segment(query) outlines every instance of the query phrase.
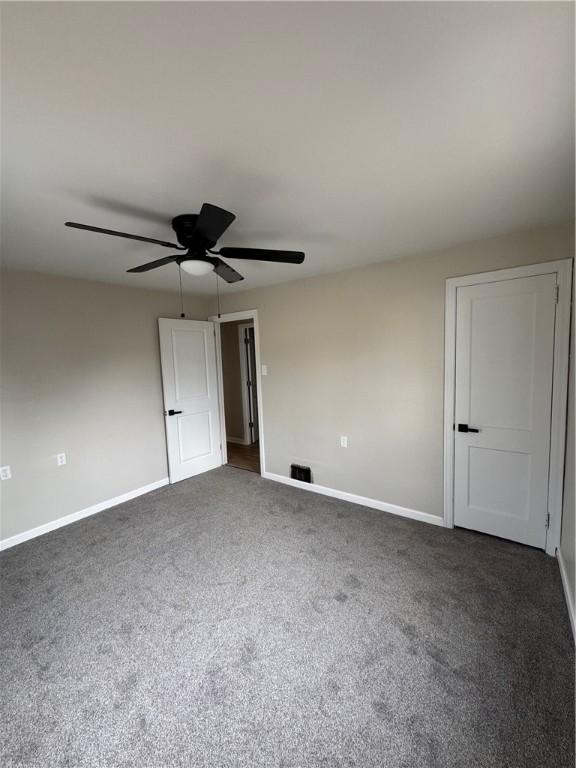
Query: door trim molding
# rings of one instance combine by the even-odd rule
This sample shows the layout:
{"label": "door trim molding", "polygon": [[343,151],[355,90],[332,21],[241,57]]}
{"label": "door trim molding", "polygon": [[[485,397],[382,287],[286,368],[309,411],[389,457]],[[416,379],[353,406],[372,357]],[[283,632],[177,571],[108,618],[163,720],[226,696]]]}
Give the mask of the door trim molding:
{"label": "door trim molding", "polygon": [[218,382],[218,392],[220,416],[222,451],[222,464],[227,464],[226,432],[224,406],[221,342],[221,324],[242,320],[253,320],[256,363],[256,382],[257,392],[258,426],[260,461],[260,475],[265,476],[265,470],[264,421],[261,374],[262,370],[260,350],[260,335],[257,309],[248,310],[223,314],[207,318],[214,323],[216,343],[216,359]]}
{"label": "door trim molding", "polygon": [[564,470],[569,353],[572,258],[451,278],[446,279],[445,314],[444,405],[444,523],[447,528],[454,528],[454,421],[456,338],[456,300],[457,288],[504,280],[551,274],[557,274],[558,298],[555,320],[553,381],[551,425],[550,462],[548,497],[548,507],[550,514],[550,522],[546,539],[546,552],[553,556],[560,545]]}

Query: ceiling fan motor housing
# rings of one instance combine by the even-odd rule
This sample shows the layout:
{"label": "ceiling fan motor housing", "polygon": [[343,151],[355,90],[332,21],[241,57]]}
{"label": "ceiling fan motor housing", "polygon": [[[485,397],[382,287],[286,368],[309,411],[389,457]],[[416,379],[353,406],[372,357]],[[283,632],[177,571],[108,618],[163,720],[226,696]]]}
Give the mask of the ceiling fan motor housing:
{"label": "ceiling fan motor housing", "polygon": [[196,231],[196,226],[198,218],[198,214],[183,214],[175,217],[172,221],[172,227],[176,234],[178,242],[183,246],[194,251],[203,251],[214,246],[216,242],[209,242]]}

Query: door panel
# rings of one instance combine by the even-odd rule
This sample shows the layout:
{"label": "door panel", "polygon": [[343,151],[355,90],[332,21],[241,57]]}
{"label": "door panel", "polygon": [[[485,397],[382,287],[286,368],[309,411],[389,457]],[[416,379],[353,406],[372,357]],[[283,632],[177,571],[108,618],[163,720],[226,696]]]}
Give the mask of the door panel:
{"label": "door panel", "polygon": [[179,440],[180,446],[180,456],[183,461],[187,461],[205,456],[210,454],[212,450],[210,412],[202,412],[200,413],[184,415],[177,418]]}
{"label": "door panel", "polygon": [[[468,451],[469,480],[467,505],[479,510],[511,515],[524,519],[528,518],[529,512],[531,456],[525,453],[469,446]],[[490,482],[486,483],[486,478],[490,478]]]}
{"label": "door panel", "polygon": [[206,340],[204,330],[190,329],[177,329],[171,328],[175,377],[176,399],[181,401],[187,398],[206,397],[208,393]]}
{"label": "door panel", "polygon": [[[457,297],[455,432],[455,483],[454,490],[455,524],[543,548],[546,536],[554,335],[556,274],[492,282],[458,288]],[[476,428],[478,432],[458,432],[458,424]]]}
{"label": "door panel", "polygon": [[249,370],[248,374],[250,382],[251,412],[252,421],[251,436],[251,444],[258,440],[259,433],[258,412],[257,391],[256,378],[257,380],[255,345],[255,332],[253,326],[248,329],[249,348],[249,356],[248,360],[249,366]]}
{"label": "door panel", "polygon": [[159,322],[160,343],[169,471],[171,482],[175,482],[222,465],[215,347],[214,324],[210,322],[165,319],[161,318]]}
{"label": "door panel", "polygon": [[534,292],[511,295],[502,295],[471,299],[470,360],[470,395],[469,416],[470,422],[508,429],[532,429],[534,359],[533,358],[537,296]]}
{"label": "door panel", "polygon": [[244,435],[249,444],[254,444],[258,439],[259,434],[256,372],[255,341],[254,325],[239,325],[241,353],[241,365],[242,393],[245,424]]}

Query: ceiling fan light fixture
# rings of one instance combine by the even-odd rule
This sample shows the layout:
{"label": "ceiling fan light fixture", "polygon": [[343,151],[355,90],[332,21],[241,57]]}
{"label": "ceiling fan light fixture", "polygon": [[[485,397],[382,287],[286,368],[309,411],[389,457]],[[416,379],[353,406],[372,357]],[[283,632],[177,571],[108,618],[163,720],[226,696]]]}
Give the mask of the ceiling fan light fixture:
{"label": "ceiling fan light fixture", "polygon": [[[121,238],[125,238],[170,248],[180,252],[127,269],[127,273],[144,273],[175,262],[193,277],[207,276],[211,271],[227,283],[234,283],[244,280],[243,276],[218,256],[222,255],[235,259],[263,261],[275,263],[300,264],[305,260],[304,252],[250,248],[225,247],[217,251],[213,249],[220,237],[228,228],[236,218],[234,214],[210,203],[203,203],[199,214],[181,214],[172,219],[172,227],[178,240],[178,244],[156,239],[74,222],[65,222],[65,226]],[[186,255],[181,255],[182,251],[186,251]]]}
{"label": "ceiling fan light fixture", "polygon": [[194,259],[192,260],[185,260],[180,263],[181,268],[190,275],[197,276],[205,276],[213,270],[213,266],[210,262],[198,259]]}

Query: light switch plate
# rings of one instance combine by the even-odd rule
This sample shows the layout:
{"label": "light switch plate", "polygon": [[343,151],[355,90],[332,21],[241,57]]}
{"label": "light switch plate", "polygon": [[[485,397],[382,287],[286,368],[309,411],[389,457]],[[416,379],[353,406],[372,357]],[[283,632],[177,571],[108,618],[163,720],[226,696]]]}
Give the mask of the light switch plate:
{"label": "light switch plate", "polygon": [[67,461],[65,453],[61,453],[56,456],[57,465],[60,466],[66,465]]}
{"label": "light switch plate", "polygon": [[0,467],[0,480],[8,480],[12,478],[11,471],[11,466],[7,465],[5,466]]}
{"label": "light switch plate", "polygon": [[267,365],[262,365],[261,368],[261,374],[262,376],[266,376],[267,374]]}
{"label": "light switch plate", "polygon": [[341,436],[340,441],[340,446],[343,448],[347,448],[348,446],[348,437],[346,436]]}

